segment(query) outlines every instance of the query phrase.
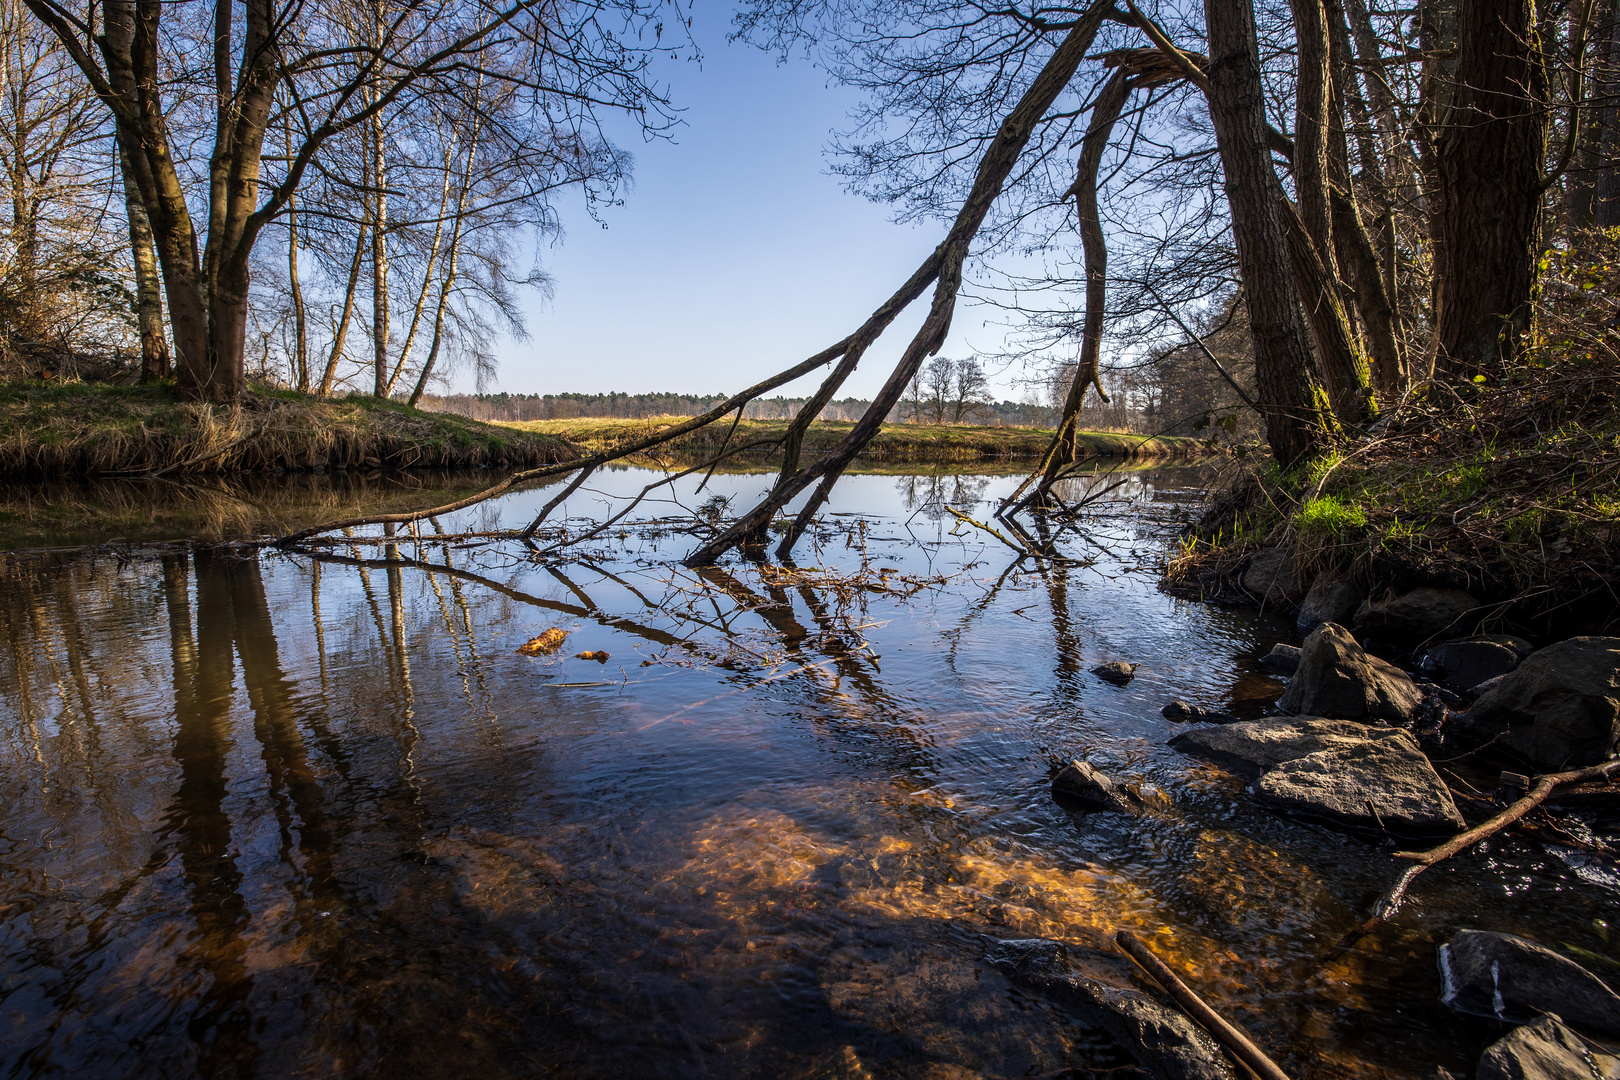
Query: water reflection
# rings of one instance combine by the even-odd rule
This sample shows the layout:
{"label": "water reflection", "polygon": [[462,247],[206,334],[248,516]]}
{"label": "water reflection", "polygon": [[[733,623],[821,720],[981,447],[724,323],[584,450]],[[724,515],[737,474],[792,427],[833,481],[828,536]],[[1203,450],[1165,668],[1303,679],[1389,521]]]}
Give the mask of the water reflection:
{"label": "water reflection", "polygon": [[[204,1075],[923,1076],[1092,1074],[1126,1067],[1119,1048],[981,964],[985,937],[1058,936],[1097,974],[1134,977],[1105,947],[1111,929],[1133,927],[1303,1075],[1404,1075],[1467,1067],[1490,1031],[1438,1008],[1431,950],[1449,927],[1478,924],[1604,951],[1589,925],[1610,898],[1523,849],[1491,853],[1532,883],[1506,895],[1482,890],[1477,864],[1434,875],[1396,925],[1325,971],[1319,958],[1387,882],[1394,861],[1363,842],[1254,811],[1230,777],[1169,752],[1159,707],[1172,696],[1230,708],[1237,680],[1276,632],[1246,616],[1167,601],[1137,572],[1153,515],[1182,496],[1173,478],[1146,476],[1118,490],[1088,526],[1109,556],[1095,567],[1008,561],[982,538],[896,524],[913,513],[892,477],[873,477],[818,534],[819,556],[798,566],[734,562],[692,573],[667,562],[650,533],[612,541],[566,563],[414,536],[362,536],[312,556],[173,549],[148,558],[26,558],[0,563],[0,1061],[6,1074]],[[1169,795],[1142,818],[1068,813],[1046,794],[1052,759],[1084,753]],[[515,646],[554,624],[571,633],[558,655],[519,657]],[[1115,657],[1144,663],[1130,688],[1102,684],[1088,668]],[[979,500],[1016,481],[979,477]]]}

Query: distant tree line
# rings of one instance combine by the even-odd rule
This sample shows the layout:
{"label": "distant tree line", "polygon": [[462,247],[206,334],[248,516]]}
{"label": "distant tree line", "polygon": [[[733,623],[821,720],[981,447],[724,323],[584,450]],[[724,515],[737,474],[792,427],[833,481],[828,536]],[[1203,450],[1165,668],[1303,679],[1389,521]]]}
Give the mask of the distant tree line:
{"label": "distant tree line", "polygon": [[[482,421],[525,421],[582,418],[638,419],[665,416],[697,416],[725,400],[725,395],[692,395],[663,393],[551,394],[502,394],[423,394],[419,406],[428,411],[453,413]],[[957,419],[954,400],[943,405],[926,398],[920,402],[911,398],[901,402],[890,416],[890,422],[921,423],[956,422],[1019,427],[1048,427],[1056,417],[1053,409],[1044,403],[978,400]],[[767,420],[790,419],[808,398],[782,396],[753,401],[744,408],[745,418]],[[853,397],[831,402],[819,414],[823,420],[854,421],[871,405],[870,400]],[[1127,408],[1113,410],[1116,420],[1126,420]]]}

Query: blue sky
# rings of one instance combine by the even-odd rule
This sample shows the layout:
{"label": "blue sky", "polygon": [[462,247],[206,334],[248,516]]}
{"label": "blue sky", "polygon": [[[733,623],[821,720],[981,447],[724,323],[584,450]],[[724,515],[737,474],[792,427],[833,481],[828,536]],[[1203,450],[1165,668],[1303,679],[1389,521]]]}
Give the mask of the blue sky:
{"label": "blue sky", "polygon": [[[829,83],[826,74],[802,59],[779,65],[773,55],[724,41],[727,26],[719,10],[698,16],[692,32],[704,51],[703,62],[670,64],[663,75],[685,122],[670,141],[642,142],[638,132],[618,141],[636,156],[635,180],[622,205],[602,211],[603,229],[576,202],[563,204],[565,236],[541,252],[541,264],[556,280],[553,298],[527,301],[530,340],[509,342],[501,353],[498,389],[514,392],[733,392],[806,357],[848,334],[909,275],[946,232],[943,223],[892,224],[888,208],[844,192],[838,179],[828,175],[824,148],[857,99],[852,91]],[[926,310],[926,297],[892,327],[846,385],[847,394],[869,396],[879,388]],[[998,350],[1006,331],[997,311],[961,304],[944,353],[953,357]],[[996,379],[1000,396],[1020,397],[1011,371]],[[816,382],[814,375],[780,392],[802,393]]]}

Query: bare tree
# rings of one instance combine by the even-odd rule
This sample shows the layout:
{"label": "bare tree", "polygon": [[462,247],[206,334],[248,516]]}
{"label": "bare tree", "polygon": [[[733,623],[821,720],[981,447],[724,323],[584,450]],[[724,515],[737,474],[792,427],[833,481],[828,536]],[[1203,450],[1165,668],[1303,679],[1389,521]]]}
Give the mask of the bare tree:
{"label": "bare tree", "polygon": [[[651,46],[640,45],[637,34],[652,30],[657,8],[621,0],[613,8],[626,30],[614,34],[599,7],[528,0],[411,0],[388,8],[368,42],[348,34],[342,1],[246,0],[238,28],[235,5],[160,4],[152,0],[89,0],[79,9],[62,0],[24,0],[31,12],[57,36],[111,116],[153,228],[164,280],[183,396],[228,402],[243,390],[251,254],[266,226],[281,215],[328,142],[373,126],[378,117],[457,86],[457,75],[496,62],[505,71],[521,71],[527,110],[555,142],[567,142],[575,182],[613,182],[621,162],[593,132],[596,108],[623,108],[656,124],[662,100],[641,77]],[[164,66],[183,67],[166,49],[189,34],[212,43],[212,65],[207,90],[214,136],[201,141],[207,162],[191,162],[169,129],[174,100]],[[283,95],[296,142],[286,162],[265,161],[265,135],[283,119],[276,115],[277,94]],[[206,227],[198,229],[187,196],[190,165],[206,191]]]}

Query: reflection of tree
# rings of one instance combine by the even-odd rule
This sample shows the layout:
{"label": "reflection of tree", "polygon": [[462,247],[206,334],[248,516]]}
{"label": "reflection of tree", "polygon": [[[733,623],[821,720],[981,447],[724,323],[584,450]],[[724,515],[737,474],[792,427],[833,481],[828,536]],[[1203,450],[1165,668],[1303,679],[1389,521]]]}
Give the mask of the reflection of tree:
{"label": "reflection of tree", "polygon": [[185,601],[185,563],[180,555],[165,559],[164,570],[173,650],[176,728],[172,751],[182,775],[163,831],[177,846],[197,932],[181,955],[181,965],[207,974],[188,1024],[188,1034],[199,1049],[199,1075],[247,1074],[258,1051],[252,1037],[247,998],[252,984],[244,963],[247,948],[241,934],[249,921],[239,870],[232,847],[232,824],[224,805],[229,790],[225,774],[230,742],[226,720],[231,706],[234,671],[232,656],[232,595],[226,578],[206,549],[196,554],[196,637]]}
{"label": "reflection of tree", "polygon": [[929,519],[939,520],[948,516],[947,505],[961,509],[981,501],[992,477],[973,475],[912,475],[899,477],[896,482],[896,489],[906,510],[910,512],[920,512]]}

